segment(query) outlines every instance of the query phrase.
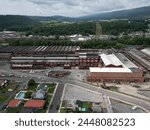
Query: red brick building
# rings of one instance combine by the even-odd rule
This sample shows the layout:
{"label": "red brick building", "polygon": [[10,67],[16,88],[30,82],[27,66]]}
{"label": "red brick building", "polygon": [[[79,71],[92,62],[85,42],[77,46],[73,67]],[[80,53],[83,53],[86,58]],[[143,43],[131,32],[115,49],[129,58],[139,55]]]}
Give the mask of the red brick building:
{"label": "red brick building", "polygon": [[90,67],[98,67],[99,61],[99,57],[97,53],[79,53],[79,68],[82,69],[88,69]]}
{"label": "red brick building", "polygon": [[122,82],[143,82],[144,80],[143,71],[138,69],[136,69],[132,71],[130,69],[126,68],[90,68],[90,71],[88,75],[87,76],[87,80],[89,81],[96,82],[94,81],[99,81],[104,82],[102,81],[113,82],[119,81]]}

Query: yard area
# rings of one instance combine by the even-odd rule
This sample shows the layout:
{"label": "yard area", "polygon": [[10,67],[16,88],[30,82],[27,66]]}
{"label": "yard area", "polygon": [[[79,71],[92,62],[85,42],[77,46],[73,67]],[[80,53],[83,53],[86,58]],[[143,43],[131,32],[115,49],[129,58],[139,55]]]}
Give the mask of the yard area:
{"label": "yard area", "polygon": [[8,96],[0,95],[0,104],[1,104],[6,101],[9,97]]}
{"label": "yard area", "polygon": [[[56,84],[52,83],[47,84],[49,83],[44,84],[47,85],[48,89],[48,93],[53,93],[55,89]],[[27,90],[30,91],[36,91],[37,87],[38,87],[39,83],[34,83],[36,84],[31,84],[33,85],[28,86]]]}
{"label": "yard area", "polygon": [[34,83],[36,84],[33,84],[27,87],[27,90],[30,90],[35,91],[39,83]]}
{"label": "yard area", "polygon": [[50,84],[47,84],[48,88],[48,93],[53,93],[55,89],[56,85],[57,84],[52,84],[54,83]]}
{"label": "yard area", "polygon": [[50,102],[52,98],[52,95],[48,95],[46,99],[46,103],[43,109],[41,109],[36,113],[46,113],[47,110]]}
{"label": "yard area", "polygon": [[5,93],[9,91],[13,91],[17,89],[18,86],[16,82],[12,81],[10,82],[9,82],[6,84],[5,85],[1,90],[1,93]]}

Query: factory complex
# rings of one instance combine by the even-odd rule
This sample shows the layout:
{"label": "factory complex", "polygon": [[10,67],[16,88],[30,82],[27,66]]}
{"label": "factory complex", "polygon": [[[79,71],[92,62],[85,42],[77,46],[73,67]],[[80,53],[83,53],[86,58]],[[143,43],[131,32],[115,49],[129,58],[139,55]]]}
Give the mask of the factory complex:
{"label": "factory complex", "polygon": [[80,69],[89,69],[89,72],[87,74],[87,80],[91,82],[101,81],[101,82],[105,81],[110,82],[144,82],[144,73],[145,71],[149,72],[150,70],[150,49],[145,49],[141,50],[135,49],[127,49],[123,51],[119,51],[117,52],[108,50],[108,51],[101,49],[82,49],[78,46],[22,46],[0,46],[0,60],[3,61],[9,61],[10,63],[10,67],[13,69],[45,69],[53,67],[62,67],[65,69],[74,69],[72,68],[77,67]]}

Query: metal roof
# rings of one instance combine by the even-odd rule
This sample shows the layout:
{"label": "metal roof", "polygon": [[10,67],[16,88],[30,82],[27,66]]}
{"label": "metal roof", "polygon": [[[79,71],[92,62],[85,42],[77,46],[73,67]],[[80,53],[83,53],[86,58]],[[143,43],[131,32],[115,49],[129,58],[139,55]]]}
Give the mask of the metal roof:
{"label": "metal roof", "polygon": [[4,52],[5,53],[9,53],[7,52],[14,53],[26,53],[24,52],[29,53],[38,53],[38,52],[42,53],[46,52],[44,53],[53,53],[57,52],[61,53],[68,52],[74,52],[78,49],[80,48],[77,46],[3,46],[5,47],[0,47],[0,53]]}
{"label": "metal roof", "polygon": [[146,48],[140,51],[142,51],[142,52],[150,56],[150,48]]}
{"label": "metal roof", "polygon": [[102,60],[105,65],[105,66],[112,65],[117,66],[121,66],[124,64],[113,54],[108,55],[104,54],[102,54],[100,55]]}
{"label": "metal roof", "polygon": [[146,64],[147,67],[150,68],[150,57],[147,56],[147,55],[136,49],[133,49],[128,52],[128,53],[135,57],[139,60],[143,62],[145,64]]}
{"label": "metal roof", "polygon": [[117,53],[115,54],[118,58],[123,64],[123,66],[129,68],[129,69],[136,68],[140,68],[137,66],[126,57],[124,55],[120,53]]}
{"label": "metal roof", "polygon": [[132,73],[132,71],[130,69],[126,68],[103,68],[95,67],[91,67],[90,70],[90,72],[100,73],[98,72],[107,73],[113,73],[111,72],[120,73]]}

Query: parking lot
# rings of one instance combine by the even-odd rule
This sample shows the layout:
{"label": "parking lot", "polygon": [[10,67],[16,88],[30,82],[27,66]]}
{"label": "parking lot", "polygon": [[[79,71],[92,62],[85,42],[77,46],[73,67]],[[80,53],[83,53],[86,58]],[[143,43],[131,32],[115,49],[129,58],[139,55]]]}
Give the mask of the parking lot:
{"label": "parking lot", "polygon": [[113,110],[115,113],[143,113],[145,112],[141,109],[135,106],[121,102],[113,99],[111,99],[111,102]]}
{"label": "parking lot", "polygon": [[71,85],[67,85],[65,88],[64,96],[64,100],[79,100],[93,102],[102,102],[103,100],[103,95],[101,94],[97,94],[92,92],[85,89],[79,88],[75,86]]}

